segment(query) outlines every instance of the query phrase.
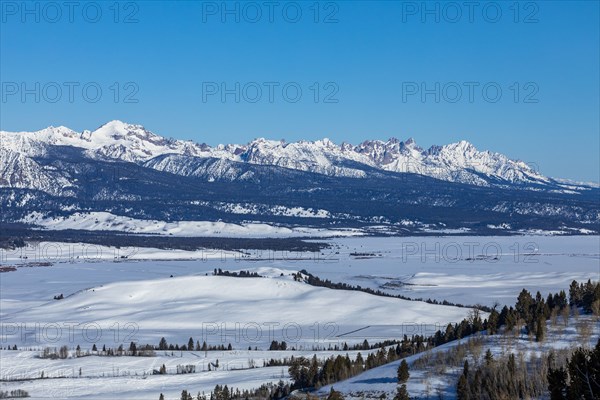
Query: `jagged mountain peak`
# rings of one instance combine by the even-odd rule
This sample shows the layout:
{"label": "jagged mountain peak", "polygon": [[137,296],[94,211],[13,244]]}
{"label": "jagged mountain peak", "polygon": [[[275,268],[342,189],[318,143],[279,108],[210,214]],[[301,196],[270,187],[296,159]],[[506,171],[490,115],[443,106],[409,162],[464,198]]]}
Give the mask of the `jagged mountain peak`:
{"label": "jagged mountain peak", "polygon": [[460,141],[448,144],[449,145],[442,146],[443,148],[462,151],[477,151],[477,150],[473,144],[468,141],[464,140],[460,140]]}
{"label": "jagged mountain peak", "polygon": [[[111,121],[91,131],[76,132],[63,126],[46,128],[36,132],[0,132],[0,202],[5,213],[10,210],[9,221],[27,222],[27,210],[48,209],[48,215],[62,215],[73,211],[116,212],[157,219],[192,221],[229,221],[237,224],[251,217],[259,221],[330,227],[333,221],[355,229],[365,226],[368,232],[429,232],[437,224],[462,232],[466,229],[489,234],[492,228],[481,226],[480,221],[488,215],[491,226],[500,226],[508,220],[520,229],[564,229],[566,220],[582,232],[597,232],[598,210],[592,200],[599,189],[546,178],[522,161],[512,160],[503,154],[477,150],[474,145],[464,140],[442,146],[431,146],[425,151],[412,139],[366,140],[357,145],[344,142],[337,144],[328,139],[290,142],[258,138],[245,145],[226,144],[213,147],[191,141],[169,139],[153,133],[142,126],[118,121]],[[334,219],[318,217],[299,209],[324,211]],[[117,176],[109,165],[116,161],[126,161],[114,166],[120,171]],[[111,222],[102,229],[119,229]],[[283,205],[273,205],[273,198],[281,199]],[[466,225],[456,221],[463,216]],[[473,186],[488,186],[484,190]]]}
{"label": "jagged mountain peak", "polygon": [[247,146],[258,146],[260,145],[272,147],[281,147],[279,146],[286,147],[284,146],[288,144],[284,139],[278,140],[269,139],[262,137],[258,137],[260,138],[256,138],[247,144],[249,145]]}
{"label": "jagged mountain peak", "polygon": [[143,141],[164,142],[169,140],[153,133],[145,129],[144,126],[135,124],[130,124],[117,120],[113,120],[101,126],[93,131],[84,131],[82,138],[89,141],[98,141],[103,142],[113,140],[136,141],[134,140]]}
{"label": "jagged mountain peak", "polygon": [[63,126],[49,126],[49,127],[33,132],[23,132],[23,134],[27,134],[30,138],[38,140],[44,141],[50,144],[62,144],[66,141],[68,143],[75,140],[79,140],[81,134],[67,127]]}
{"label": "jagged mountain peak", "polygon": [[[83,148],[89,157],[112,160],[116,159],[143,164],[156,157],[167,154],[204,158],[213,158],[244,163],[268,165],[335,176],[360,177],[367,176],[367,170],[374,168],[395,173],[415,173],[451,181],[480,185],[489,185],[498,182],[536,184],[549,181],[522,161],[512,160],[502,154],[477,150],[473,144],[465,140],[442,146],[435,145],[426,150],[420,148],[412,137],[403,141],[395,137],[384,140],[366,140],[356,145],[344,142],[339,145],[327,138],[318,140],[289,142],[258,137],[245,145],[225,144],[213,147],[188,140],[177,140],[163,137],[148,130],[142,125],[112,120],[92,131],[87,130],[79,133],[63,126],[46,128],[37,132],[3,133],[3,138],[8,144],[7,148],[31,156],[45,155],[45,146],[65,145]],[[176,160],[169,165],[170,171],[176,171]]]}
{"label": "jagged mountain peak", "polygon": [[[142,125],[129,123],[118,120],[112,120],[93,130],[85,130],[80,133],[65,127],[49,127],[36,132],[22,132],[14,133],[4,132],[3,137],[12,142],[22,142],[24,138],[45,144],[52,145],[72,146],[85,149],[87,155],[93,158],[114,159],[140,163],[162,154],[173,153],[195,156],[199,156],[206,152],[210,151],[210,147],[190,141],[180,141],[158,135],[148,130]],[[26,153],[29,146],[20,145],[20,146],[13,145],[13,150],[19,148]]]}
{"label": "jagged mountain peak", "polygon": [[68,135],[77,134],[77,132],[67,127],[62,125],[58,126],[52,126],[52,125],[48,127],[35,132],[41,134],[48,133],[53,134],[64,135]]}
{"label": "jagged mountain peak", "polygon": [[131,127],[136,127],[143,128],[143,126],[138,124],[133,124],[129,123],[119,120],[111,120],[100,126],[98,129],[102,128],[119,129],[119,130],[123,129],[127,129]]}

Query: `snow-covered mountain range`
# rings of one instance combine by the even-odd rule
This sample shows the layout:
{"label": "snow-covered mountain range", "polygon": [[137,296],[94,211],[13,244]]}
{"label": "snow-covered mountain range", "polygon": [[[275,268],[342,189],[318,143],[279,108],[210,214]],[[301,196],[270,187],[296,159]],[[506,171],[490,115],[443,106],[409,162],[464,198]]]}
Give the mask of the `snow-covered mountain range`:
{"label": "snow-covered mountain range", "polygon": [[83,149],[86,156],[95,159],[128,161],[181,175],[197,175],[201,174],[192,166],[201,159],[213,158],[223,161],[213,167],[210,179],[235,178],[239,176],[231,173],[232,163],[244,163],[275,166],[333,176],[365,178],[372,169],[400,173],[414,173],[448,181],[485,186],[496,183],[529,184],[546,184],[552,181],[521,161],[516,161],[498,153],[477,150],[473,145],[465,141],[422,149],[411,139],[403,141],[393,138],[386,141],[369,140],[356,145],[345,143],[338,145],[327,139],[289,143],[259,138],[245,145],[228,144],[214,147],[193,142],[165,138],[147,130],[142,126],[116,121],[111,121],[93,131],[76,132],[64,126],[50,127],[34,132],[0,132],[1,155],[3,163],[1,186],[29,187],[36,182],[44,186],[65,185],[52,171],[46,171],[46,177],[31,158],[47,155],[51,146],[70,146]]}
{"label": "snow-covered mountain range", "polygon": [[[525,163],[494,152],[478,150],[466,141],[422,149],[411,139],[368,140],[356,145],[346,143],[336,144],[327,139],[289,143],[259,138],[244,145],[229,144],[214,146],[167,138],[148,131],[143,126],[112,121],[92,131],[76,132],[63,126],[46,128],[35,132],[0,132],[0,203],[5,221],[52,224],[44,219],[52,215],[71,220],[78,215],[97,229],[107,229],[122,217],[143,221],[183,222],[192,221],[283,224],[288,227],[327,227],[336,230],[341,224],[348,228],[382,225],[372,229],[398,232],[436,230],[461,232],[510,226],[515,232],[530,229],[593,231],[600,218],[597,187],[545,177]],[[117,216],[104,224],[94,225],[102,212]]]}

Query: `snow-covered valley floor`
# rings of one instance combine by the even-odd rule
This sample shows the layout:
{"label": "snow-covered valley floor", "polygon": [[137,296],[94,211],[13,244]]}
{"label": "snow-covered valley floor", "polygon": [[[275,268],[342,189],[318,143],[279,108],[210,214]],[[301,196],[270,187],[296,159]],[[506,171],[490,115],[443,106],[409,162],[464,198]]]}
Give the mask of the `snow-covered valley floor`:
{"label": "snow-covered valley floor", "polygon": [[[286,366],[263,367],[264,360],[315,354],[322,359],[334,354],[355,356],[356,351],[326,350],[336,345],[361,343],[366,339],[371,343],[417,333],[429,336],[449,322],[461,321],[470,309],[376,296],[361,292],[334,290],[294,281],[292,274],[303,269],[321,278],[415,298],[429,298],[465,304],[513,304],[521,288],[545,293],[567,290],[570,282],[600,279],[600,236],[575,236],[351,238],[328,239],[332,246],[318,253],[298,253],[245,250],[227,252],[207,249],[192,252],[151,249],[119,249],[48,242],[20,250],[0,251],[0,264],[11,269],[0,274],[0,348],[17,345],[19,350],[0,351],[0,390],[26,389],[33,398],[155,399],[161,391],[169,399],[179,398],[182,389],[209,392],[217,383],[241,388],[256,388],[263,383],[289,379]],[[122,343],[127,348],[130,342],[157,345],[162,336],[170,343],[185,344],[189,338],[214,345],[232,345],[232,351],[172,352],[157,351],[154,357],[102,357],[95,355],[61,360],[39,359],[42,348],[67,345],[72,353],[79,344],[83,352],[91,350],[92,345],[114,347]],[[366,372],[362,380],[382,379],[373,390],[387,391],[386,372],[393,364]],[[180,365],[194,364],[197,373],[152,375],[163,363],[172,372]],[[212,276],[214,269],[257,272],[262,278]],[[287,340],[288,351],[268,351],[271,340]],[[362,391],[355,378],[334,388],[347,387],[348,392]],[[207,372],[207,364],[219,359],[219,367]],[[408,384],[413,395],[425,387]],[[52,299],[62,293],[64,300]]]}

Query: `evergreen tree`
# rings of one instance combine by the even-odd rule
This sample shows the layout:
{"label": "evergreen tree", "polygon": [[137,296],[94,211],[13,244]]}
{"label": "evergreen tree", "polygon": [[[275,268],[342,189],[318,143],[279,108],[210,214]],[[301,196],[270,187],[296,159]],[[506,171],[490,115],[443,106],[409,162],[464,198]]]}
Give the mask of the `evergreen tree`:
{"label": "evergreen tree", "polygon": [[555,301],[556,306],[562,309],[568,306],[567,296],[565,291],[563,290],[561,290],[557,297],[557,298]]}
{"label": "evergreen tree", "polygon": [[493,309],[489,316],[487,326],[488,334],[492,335],[497,333],[499,324],[500,314],[494,309]]}
{"label": "evergreen tree", "polygon": [[546,325],[545,318],[541,315],[537,317],[535,332],[537,342],[541,342],[544,341],[546,332]]}
{"label": "evergreen tree", "polygon": [[569,288],[569,304],[572,305],[579,305],[581,301],[582,296],[579,285],[576,280],[573,280]]}
{"label": "evergreen tree", "polygon": [[318,362],[316,354],[314,354],[312,359],[308,370],[308,378],[309,380],[308,385],[310,386],[314,386],[317,384],[319,369]]}
{"label": "evergreen tree", "polygon": [[575,350],[568,363],[569,384],[567,391],[569,399],[596,400],[600,398],[600,338],[595,348],[591,351],[581,347]]}
{"label": "evergreen tree", "polygon": [[485,355],[485,359],[486,365],[489,365],[493,363],[494,359],[493,355],[491,351],[492,350],[488,348]]}
{"label": "evergreen tree", "polygon": [[187,349],[187,350],[191,351],[194,350],[194,341],[192,337],[190,337],[188,342]]}
{"label": "evergreen tree", "polygon": [[137,347],[135,343],[136,342],[131,342],[130,345],[129,350],[132,355],[135,356],[137,355]]}
{"label": "evergreen tree", "polygon": [[[294,359],[288,370],[290,375],[294,381],[294,386],[298,388],[304,388],[309,386],[310,384],[307,371],[309,370],[310,366],[310,361],[303,357],[299,357]],[[325,374],[327,365],[329,360],[327,360],[323,368],[323,374]]]}
{"label": "evergreen tree", "polygon": [[407,388],[405,384],[402,384],[402,385],[398,387],[397,392],[394,398],[394,400],[410,400],[410,397],[408,393]]}
{"label": "evergreen tree", "polygon": [[470,392],[469,387],[468,380],[464,373],[462,373],[458,381],[457,388],[457,400],[469,400],[470,398]]}
{"label": "evergreen tree", "polygon": [[516,371],[516,361],[515,356],[512,352],[508,357],[507,365],[507,369],[511,375],[514,375]]}
{"label": "evergreen tree", "polygon": [[564,368],[555,369],[549,368],[547,376],[548,383],[548,387],[550,394],[550,400],[566,400],[567,390],[567,374]]}
{"label": "evergreen tree", "polygon": [[222,390],[223,399],[226,400],[228,400],[230,397],[230,392],[227,385],[225,385]]}
{"label": "evergreen tree", "polygon": [[166,350],[168,349],[168,345],[166,339],[163,337],[162,337],[159,343],[159,350]]}
{"label": "evergreen tree", "polygon": [[409,379],[410,373],[409,375],[409,370],[407,362],[403,359],[398,368],[397,373],[398,382],[401,383],[405,383]]}
{"label": "evergreen tree", "polygon": [[187,390],[183,390],[181,394],[181,400],[193,400],[191,393],[188,393]]}
{"label": "evergreen tree", "polygon": [[159,400],[165,400],[164,395],[161,393],[159,397]]}
{"label": "evergreen tree", "polygon": [[534,300],[530,293],[524,288],[519,295],[516,303],[515,308],[520,317],[528,324],[531,320],[531,313],[532,305],[534,304]]}
{"label": "evergreen tree", "polygon": [[505,320],[506,330],[508,331],[512,331],[516,326],[518,318],[517,313],[511,306],[507,311],[506,313]]}

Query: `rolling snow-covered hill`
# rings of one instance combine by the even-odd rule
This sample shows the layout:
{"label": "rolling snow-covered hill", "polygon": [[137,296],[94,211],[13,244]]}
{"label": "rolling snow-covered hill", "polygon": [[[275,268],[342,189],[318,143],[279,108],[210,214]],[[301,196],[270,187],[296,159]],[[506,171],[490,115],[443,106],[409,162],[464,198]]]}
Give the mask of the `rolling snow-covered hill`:
{"label": "rolling snow-covered hill", "polygon": [[[281,276],[246,278],[235,278],[219,276],[192,276],[112,283],[87,289],[60,300],[33,307],[2,318],[3,323],[50,323],[76,321],[82,326],[93,323],[107,329],[114,325],[136,324],[136,337],[140,342],[157,343],[165,331],[173,331],[172,337],[182,342],[202,331],[208,343],[221,343],[221,334],[206,332],[210,324],[226,324],[227,330],[244,329],[253,335],[235,338],[241,348],[257,344],[268,345],[275,334],[280,341],[282,335],[294,338],[294,343],[309,348],[316,343],[344,340],[362,342],[360,335],[343,336],[371,325],[387,325],[390,332],[396,332],[404,326],[414,330],[442,326],[462,320],[471,309],[377,296],[357,291],[334,290],[294,281],[287,272]],[[317,338],[313,328],[315,323],[321,324],[323,330]],[[270,332],[267,328],[272,320],[277,322]],[[18,340],[10,336],[7,340]]]}

